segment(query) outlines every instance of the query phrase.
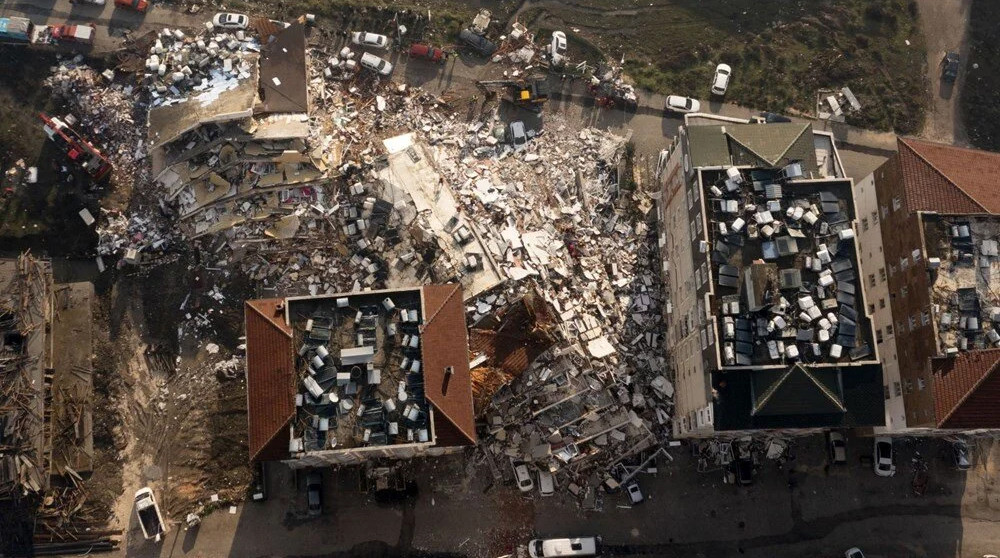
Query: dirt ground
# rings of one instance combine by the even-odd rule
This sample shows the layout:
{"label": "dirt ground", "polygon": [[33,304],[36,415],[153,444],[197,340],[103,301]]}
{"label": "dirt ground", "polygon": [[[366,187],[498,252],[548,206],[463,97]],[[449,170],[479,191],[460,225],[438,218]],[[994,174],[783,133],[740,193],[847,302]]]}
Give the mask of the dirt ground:
{"label": "dirt ground", "polygon": [[920,13],[921,27],[924,33],[927,49],[929,107],[921,136],[933,141],[951,144],[967,145],[968,139],[961,115],[958,91],[964,86],[965,71],[960,71],[958,79],[952,84],[941,79],[941,63],[946,52],[959,52],[963,60],[968,60],[968,24],[972,0],[916,0]]}

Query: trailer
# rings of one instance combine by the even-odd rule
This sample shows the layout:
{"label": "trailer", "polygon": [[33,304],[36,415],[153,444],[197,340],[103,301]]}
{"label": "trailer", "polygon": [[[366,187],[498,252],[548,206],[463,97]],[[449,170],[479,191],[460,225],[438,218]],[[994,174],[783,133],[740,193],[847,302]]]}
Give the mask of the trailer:
{"label": "trailer", "polygon": [[137,516],[146,541],[154,539],[158,542],[162,541],[162,536],[166,530],[165,524],[151,489],[146,486],[135,493],[135,507]]}

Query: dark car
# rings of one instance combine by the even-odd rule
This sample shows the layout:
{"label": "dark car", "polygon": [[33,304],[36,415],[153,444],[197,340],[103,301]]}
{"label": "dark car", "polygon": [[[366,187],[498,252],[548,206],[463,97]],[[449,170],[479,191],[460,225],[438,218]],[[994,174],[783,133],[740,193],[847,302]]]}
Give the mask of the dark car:
{"label": "dark car", "polygon": [[417,58],[439,63],[445,60],[446,56],[444,51],[426,44],[417,43],[410,46],[408,53],[411,58]]}
{"label": "dark car", "polygon": [[469,46],[479,54],[484,57],[491,57],[497,48],[495,44],[487,39],[483,36],[475,33],[469,29],[463,29],[459,36],[460,40]]}
{"label": "dark car", "polygon": [[751,486],[753,483],[753,463],[751,458],[737,458],[731,463],[732,471],[735,479],[735,483],[739,486]]}
{"label": "dark car", "polygon": [[322,514],[322,474],[319,472],[312,472],[308,474],[306,482],[307,494],[308,514],[312,516],[317,516]]}
{"label": "dark car", "polygon": [[768,112],[761,112],[760,117],[764,123],[789,123],[793,121],[790,118],[776,113]]}
{"label": "dark car", "polygon": [[942,79],[948,82],[954,82],[957,78],[960,67],[960,54],[953,52],[948,52],[942,60]]}

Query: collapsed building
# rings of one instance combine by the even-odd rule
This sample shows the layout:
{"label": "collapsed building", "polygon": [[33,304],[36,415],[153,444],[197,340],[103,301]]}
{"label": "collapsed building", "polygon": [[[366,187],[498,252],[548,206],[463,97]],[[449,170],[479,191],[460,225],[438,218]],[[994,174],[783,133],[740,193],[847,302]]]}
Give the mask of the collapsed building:
{"label": "collapsed building", "polygon": [[358,463],[377,458],[402,459],[451,453],[476,443],[468,346],[461,286],[456,284],[302,297],[254,300],[246,302],[248,408],[250,460],[280,460],[295,468]]}
{"label": "collapsed building", "polygon": [[695,116],[688,118],[672,148],[662,157],[659,243],[663,258],[669,301],[666,308],[667,334],[672,348],[671,365],[677,390],[673,433],[682,438],[760,430],[796,430],[826,427],[872,427],[884,424],[881,370],[863,284],[854,227],[856,212],[851,179],[845,176],[831,135],[815,131],[806,123],[755,124]]}
{"label": "collapsed building", "polygon": [[1000,279],[1000,200],[993,177],[1000,154],[899,138],[898,152],[858,184],[862,261],[871,297],[869,307],[875,317],[876,336],[885,362],[886,427],[891,431],[948,430],[974,430],[1000,427],[1000,415],[995,404],[1000,388],[1000,376],[996,371],[1000,358],[1000,303],[995,286]]}

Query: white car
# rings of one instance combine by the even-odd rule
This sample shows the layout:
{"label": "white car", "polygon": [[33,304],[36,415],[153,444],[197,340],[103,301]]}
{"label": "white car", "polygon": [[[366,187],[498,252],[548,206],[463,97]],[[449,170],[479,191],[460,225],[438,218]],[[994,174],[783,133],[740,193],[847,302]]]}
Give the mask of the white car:
{"label": "white car", "polygon": [[726,64],[719,64],[716,69],[712,83],[711,93],[715,95],[725,95],[731,76],[731,67]]}
{"label": "white car", "polygon": [[106,1],[107,0],[71,0],[71,3],[80,3],[100,5],[105,5]]}
{"label": "white car", "polygon": [[226,29],[244,29],[248,26],[249,19],[247,15],[234,13],[216,13],[212,20],[213,26]]}
{"label": "white car", "polygon": [[544,558],[556,556],[560,557],[573,556],[586,556],[591,557],[597,555],[597,539],[594,537],[582,537],[570,539],[568,538],[562,539],[535,539],[528,542],[528,553],[531,558]]}
{"label": "white car", "polygon": [[865,558],[863,553],[858,547],[854,547],[845,551],[845,558]]}
{"label": "white car", "polygon": [[387,76],[391,74],[394,66],[389,62],[381,58],[370,53],[363,53],[360,59],[360,65],[369,70],[384,76]]}
{"label": "white car", "polygon": [[874,470],[877,476],[890,477],[895,474],[896,468],[893,462],[893,451],[891,438],[885,437],[876,437],[874,441]]}
{"label": "white car", "polygon": [[516,481],[520,490],[525,493],[530,492],[534,489],[534,484],[529,472],[526,464],[522,463],[514,466],[514,469]]}
{"label": "white car", "polygon": [[538,474],[539,488],[540,495],[545,497],[554,495],[554,478],[551,472],[539,468]]}
{"label": "white car", "polygon": [[665,108],[667,111],[679,113],[692,113],[700,111],[700,104],[697,100],[685,97],[675,95],[671,95],[666,98],[665,104]]}
{"label": "white car", "polygon": [[551,38],[551,42],[549,47],[551,63],[555,66],[560,66],[566,61],[567,41],[565,33],[561,31],[554,31]]}
{"label": "white car", "polygon": [[388,38],[383,35],[365,32],[352,32],[352,43],[359,46],[385,49],[388,45]]}

